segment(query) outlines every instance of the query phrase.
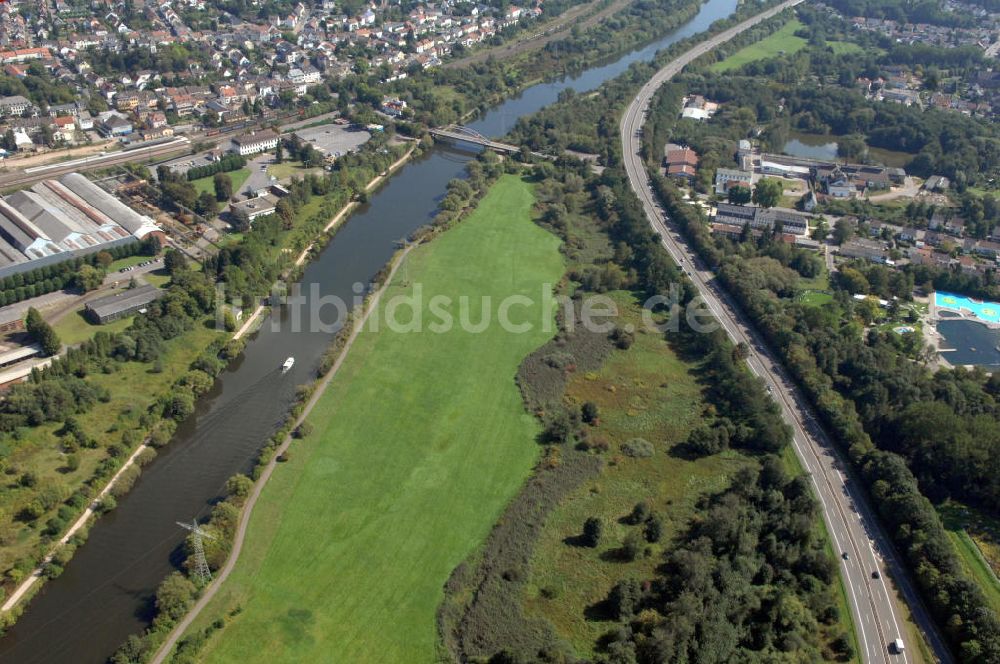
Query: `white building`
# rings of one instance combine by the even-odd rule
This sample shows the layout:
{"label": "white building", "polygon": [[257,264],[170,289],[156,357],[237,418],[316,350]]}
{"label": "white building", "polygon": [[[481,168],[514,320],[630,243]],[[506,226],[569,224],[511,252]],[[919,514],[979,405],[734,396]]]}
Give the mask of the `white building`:
{"label": "white building", "polygon": [[266,130],[258,132],[252,132],[243,136],[233,139],[234,149],[233,151],[244,156],[272,150],[278,146],[279,135],[272,130]]}

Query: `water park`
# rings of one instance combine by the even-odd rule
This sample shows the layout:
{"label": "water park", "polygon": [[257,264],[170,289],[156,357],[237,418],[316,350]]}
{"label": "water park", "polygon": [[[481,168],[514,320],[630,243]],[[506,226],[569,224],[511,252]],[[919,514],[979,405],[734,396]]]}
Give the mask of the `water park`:
{"label": "water park", "polygon": [[952,366],[979,366],[989,370],[997,370],[1000,366],[1000,303],[981,301],[957,294],[939,291],[934,293],[930,303],[928,319],[937,335],[939,357]]}

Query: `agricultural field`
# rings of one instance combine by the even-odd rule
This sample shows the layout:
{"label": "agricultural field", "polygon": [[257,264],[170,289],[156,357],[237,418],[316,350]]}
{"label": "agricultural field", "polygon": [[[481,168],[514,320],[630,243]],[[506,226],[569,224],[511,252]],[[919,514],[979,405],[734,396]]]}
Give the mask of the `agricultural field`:
{"label": "agricultural field", "polygon": [[739,68],[748,63],[771,58],[784,54],[793,54],[808,45],[806,40],[793,34],[804,25],[795,18],[787,23],[774,33],[763,39],[745,47],[721,61],[714,63],[710,69],[716,72],[724,72]]}
{"label": "agricultural field", "polygon": [[[197,657],[203,662],[344,662],[434,661],[437,636],[435,613],[451,570],[479,545],[530,472],[539,455],[537,420],[525,411],[514,378],[521,360],[553,335],[538,323],[552,318],[537,299],[543,284],[556,282],[565,270],[557,238],[531,221],[532,185],[507,175],[494,186],[470,217],[427,245],[414,249],[383,298],[379,313],[383,322],[394,297],[413,294],[419,284],[425,305],[434,295],[471,298],[474,321],[482,297],[501,298],[516,293],[532,297],[535,303],[514,309],[515,318],[536,323],[531,331],[519,334],[504,331],[493,318],[484,331],[394,332],[383,326],[363,331],[309,419],[315,431],[290,449],[290,459],[275,472],[256,507],[238,566],[193,628],[199,630],[223,615],[236,613]],[[419,308],[426,323],[430,309]]]}

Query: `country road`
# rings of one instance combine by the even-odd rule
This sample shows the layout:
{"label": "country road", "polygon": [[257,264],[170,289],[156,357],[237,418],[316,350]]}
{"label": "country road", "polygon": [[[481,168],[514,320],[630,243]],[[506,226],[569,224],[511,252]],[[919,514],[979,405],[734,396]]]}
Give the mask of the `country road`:
{"label": "country road", "polygon": [[[698,258],[677,230],[668,224],[664,211],[657,202],[640,151],[641,131],[652,97],[659,88],[692,61],[758,23],[804,0],[789,0],[704,41],[664,66],[643,86],[626,111],[621,122],[621,136],[626,170],[631,186],[643,204],[646,216],[672,258],[682,266],[706,303],[733,341],[746,343],[751,350],[747,361],[751,370],[763,380],[778,403],[785,421],[792,427],[794,450],[811,478],[838,559],[859,642],[862,662],[890,664],[914,662],[916,632],[908,631],[904,600],[937,659],[950,664],[952,656],[915,590],[911,580],[866,499],[863,489],[851,474],[847,464],[818,423],[806,399],[712,273]],[[902,654],[891,651],[889,644],[899,637],[908,646]],[[872,577],[877,570],[881,578]]]}

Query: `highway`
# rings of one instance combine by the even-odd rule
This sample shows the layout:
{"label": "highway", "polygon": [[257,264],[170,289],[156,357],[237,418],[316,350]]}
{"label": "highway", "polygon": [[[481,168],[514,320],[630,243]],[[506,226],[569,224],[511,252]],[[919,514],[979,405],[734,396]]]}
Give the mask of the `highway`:
{"label": "highway", "polygon": [[[657,89],[695,59],[747,29],[803,0],[789,0],[706,40],[664,66],[641,89],[624,114],[620,127],[625,167],[631,186],[643,204],[648,220],[672,258],[683,267],[706,304],[734,342],[744,342],[751,349],[747,360],[750,369],[764,381],[792,429],[794,450],[812,481],[839,564],[858,639],[859,655],[864,663],[899,664],[921,661],[916,642],[917,632],[908,628],[904,600],[936,659],[951,664],[952,657],[866,498],[863,489],[847,469],[847,463],[819,425],[808,402],[708,267],[702,264],[677,230],[668,224],[664,211],[657,203],[640,151],[642,127],[652,98]],[[902,638],[906,647],[901,654],[889,647],[896,638]]]}

